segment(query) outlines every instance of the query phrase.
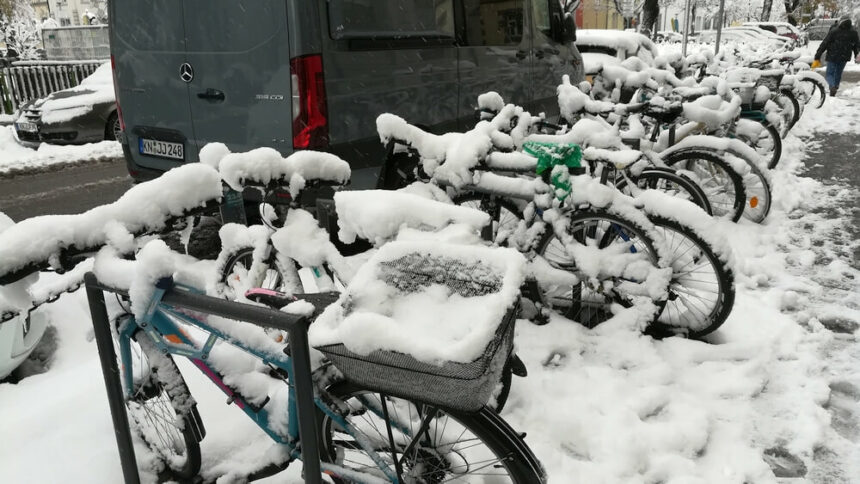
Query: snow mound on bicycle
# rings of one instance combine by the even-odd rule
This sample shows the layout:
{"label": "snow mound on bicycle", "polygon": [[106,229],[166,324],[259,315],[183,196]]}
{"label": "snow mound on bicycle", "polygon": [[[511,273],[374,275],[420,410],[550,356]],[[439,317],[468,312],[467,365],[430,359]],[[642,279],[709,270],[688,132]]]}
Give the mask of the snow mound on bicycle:
{"label": "snow mound on bicycle", "polygon": [[508,249],[438,243],[431,240],[387,243],[359,271],[337,304],[329,306],[309,329],[310,345],[317,347],[342,343],[352,352],[365,355],[377,350],[393,351],[407,354],[422,362],[440,364],[448,361],[466,363],[478,359],[493,339],[508,310],[516,303],[525,273],[525,259],[518,251]]}

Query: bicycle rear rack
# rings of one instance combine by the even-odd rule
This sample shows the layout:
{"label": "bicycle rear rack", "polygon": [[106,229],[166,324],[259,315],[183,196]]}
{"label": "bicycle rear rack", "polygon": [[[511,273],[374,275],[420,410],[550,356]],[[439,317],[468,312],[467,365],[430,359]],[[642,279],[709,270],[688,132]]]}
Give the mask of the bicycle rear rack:
{"label": "bicycle rear rack", "polygon": [[[247,322],[262,327],[288,331],[294,378],[305,483],[320,484],[321,479],[313,384],[311,375],[310,354],[307,335],[308,319],[267,308],[252,306],[202,295],[171,289],[164,294],[162,301],[170,306]],[[84,278],[97,346],[111,412],[125,484],[140,484],[140,479],[135,456],[113,340],[104,295],[105,291],[123,295],[128,295],[123,291],[103,285],[91,271]]]}

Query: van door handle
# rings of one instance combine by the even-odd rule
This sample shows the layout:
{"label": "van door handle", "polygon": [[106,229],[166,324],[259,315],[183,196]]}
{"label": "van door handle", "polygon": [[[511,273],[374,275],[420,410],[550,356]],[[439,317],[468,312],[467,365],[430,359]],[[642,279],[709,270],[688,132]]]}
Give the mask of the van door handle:
{"label": "van door handle", "polygon": [[515,53],[516,57],[521,60],[525,59],[528,55],[528,52],[523,50],[520,50]]}
{"label": "van door handle", "polygon": [[225,96],[224,92],[213,88],[209,88],[204,92],[196,94],[198,98],[206,100],[210,102],[222,102],[225,100]]}

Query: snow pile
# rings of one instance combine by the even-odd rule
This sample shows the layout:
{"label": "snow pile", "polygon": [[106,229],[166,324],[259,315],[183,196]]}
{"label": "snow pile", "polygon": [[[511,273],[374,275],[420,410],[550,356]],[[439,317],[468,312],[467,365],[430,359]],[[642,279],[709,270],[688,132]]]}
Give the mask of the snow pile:
{"label": "snow pile", "polygon": [[693,101],[689,102],[683,104],[684,116],[691,121],[702,123],[711,129],[716,129],[736,119],[740,112],[741,98],[737,96],[732,97],[731,101],[725,101],[720,95],[712,95],[708,96],[703,96]]}
{"label": "snow pile", "polygon": [[478,232],[489,223],[489,214],[476,210],[436,201],[408,193],[376,190],[366,191],[343,191],[335,194],[335,202],[338,218],[339,238],[346,243],[353,243],[357,237],[373,242],[378,245],[391,240],[405,227],[422,230],[437,231],[453,224],[463,224]]}
{"label": "snow pile", "polygon": [[614,104],[607,102],[594,100],[589,96],[580,90],[577,86],[573,86],[568,75],[563,75],[562,82],[557,89],[558,102],[560,109],[560,116],[569,121],[573,121],[577,115],[584,111],[591,114],[596,114],[610,112],[614,112]]}
{"label": "snow pile", "polygon": [[276,150],[269,148],[259,148],[243,153],[225,153],[223,145],[217,145],[203,154],[204,163],[212,166],[216,165],[224,181],[234,190],[241,191],[246,184],[259,184],[266,185],[273,182],[289,182],[290,192],[294,197],[303,189],[307,181],[323,181],[338,184],[345,184],[349,181],[351,173],[349,164],[333,154],[309,150],[297,151],[285,158]]}
{"label": "snow pile", "polygon": [[0,126],[0,177],[25,172],[35,171],[53,165],[59,165],[74,164],[96,160],[119,159],[123,157],[121,145],[114,141],[104,141],[96,143],[81,145],[51,145],[44,142],[35,149],[23,146],[18,143],[12,126]]}
{"label": "snow pile", "polygon": [[585,46],[608,47],[618,50],[622,50],[628,55],[635,55],[640,49],[647,50],[654,58],[659,54],[656,48],[648,38],[639,33],[613,30],[581,29],[577,29],[576,34],[576,44]]}
{"label": "snow pile", "polygon": [[377,349],[407,353],[420,361],[437,364],[446,361],[466,363],[478,358],[492,339],[507,310],[515,304],[524,279],[525,259],[519,252],[511,249],[493,248],[411,241],[387,243],[360,269],[338,304],[329,306],[310,328],[309,335],[311,344],[316,347],[342,343],[351,351],[365,355]]}
{"label": "snow pile", "polygon": [[329,239],[329,234],[319,227],[318,223],[310,213],[301,209],[293,209],[288,212],[284,226],[272,235],[272,242],[275,247],[286,256],[294,260],[300,265],[306,267],[315,267],[322,266],[326,261],[340,254]]}
{"label": "snow pile", "polygon": [[406,142],[410,147],[418,151],[423,159],[441,162],[444,161],[448,147],[463,135],[459,133],[449,133],[439,136],[429,133],[409,124],[405,119],[392,114],[386,113],[377,117],[377,129],[381,142],[385,145],[392,141]]}

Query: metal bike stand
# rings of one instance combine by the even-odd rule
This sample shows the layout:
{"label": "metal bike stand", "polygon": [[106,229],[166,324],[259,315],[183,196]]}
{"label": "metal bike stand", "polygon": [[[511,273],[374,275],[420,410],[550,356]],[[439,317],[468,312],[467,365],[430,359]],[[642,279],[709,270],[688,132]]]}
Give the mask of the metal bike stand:
{"label": "metal bike stand", "polygon": [[98,352],[106,389],[125,484],[139,484],[140,482],[124,398],[108,315],[103,291],[93,273],[87,273],[84,278]]}
{"label": "metal bike stand", "polygon": [[[163,296],[162,303],[177,309],[187,309],[196,312],[210,314],[245,322],[261,327],[278,329],[288,332],[293,369],[300,438],[305,482],[309,484],[321,484],[321,473],[319,455],[319,441],[316,425],[316,414],[307,330],[308,322],[307,318],[288,314],[274,309],[248,305],[174,289],[170,289]],[[138,484],[139,478],[131,438],[107,311],[104,302],[103,291],[123,293],[115,289],[101,285],[93,273],[87,273],[85,279],[97,342],[126,484]]]}

